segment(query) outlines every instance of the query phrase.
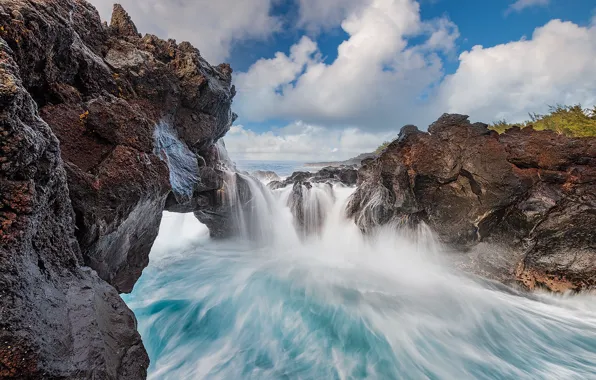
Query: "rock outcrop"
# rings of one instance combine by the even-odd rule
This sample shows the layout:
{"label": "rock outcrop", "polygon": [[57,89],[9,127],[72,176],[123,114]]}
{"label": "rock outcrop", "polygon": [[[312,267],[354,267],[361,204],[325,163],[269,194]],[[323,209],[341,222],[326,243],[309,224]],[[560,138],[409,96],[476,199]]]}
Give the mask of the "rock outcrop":
{"label": "rock outcrop", "polygon": [[274,181],[278,181],[281,179],[280,178],[276,172],[268,170],[259,170],[252,172],[249,174],[256,178],[265,183],[268,183]]}
{"label": "rock outcrop", "polygon": [[324,224],[333,205],[335,198],[332,184],[328,182],[321,184],[313,184],[310,182],[299,182],[294,183],[291,191],[288,197],[287,204],[293,216],[293,222],[296,230],[301,238],[305,238],[315,235],[320,235]]}
{"label": "rock outcrop", "polygon": [[302,171],[295,172],[284,180],[273,180],[268,183],[268,187],[273,190],[281,188],[298,183],[304,183],[308,182],[313,183],[340,183],[345,186],[354,186],[357,184],[358,176],[358,171],[352,167],[343,166],[339,167],[330,167],[325,167],[315,173]]}
{"label": "rock outcrop", "polygon": [[164,41],[152,35],[141,36],[123,8],[116,4],[110,26],[102,24],[95,8],[83,0],[5,0],[0,3],[0,202],[0,329],[0,378],[143,379],[149,362],[136,328],[136,320],[117,293],[130,291],[148,262],[149,251],[157,234],[164,206],[184,212],[186,204],[193,204],[193,210],[210,207],[223,182],[216,142],[226,133],[235,117],[230,108],[235,92],[231,82],[231,68],[226,63],[213,68],[188,42]]}
{"label": "rock outcrop", "polygon": [[[67,173],[69,191],[76,217],[76,235],[85,263],[121,292],[129,292],[147,264],[149,251],[157,234],[162,212],[172,188],[170,179],[177,174],[162,146],[158,152],[154,141],[156,126],[161,123],[168,125],[173,135],[194,155],[201,172],[196,179],[196,193],[216,191],[221,185],[213,157],[214,143],[226,133],[234,117],[230,109],[234,91],[231,85],[231,70],[228,65],[210,66],[188,42],[178,44],[173,40],[164,41],[152,35],[141,36],[125,11],[120,5],[115,5],[110,27],[103,26],[95,9],[87,2],[71,0],[23,1],[4,1],[0,19],[1,34],[14,52],[15,60],[20,68],[24,86],[38,105],[41,116],[49,125],[58,138]],[[175,209],[178,202],[169,201],[170,208]]]}
{"label": "rock outcrop", "polygon": [[553,132],[514,128],[501,135],[487,129],[487,125],[480,123],[470,124],[467,116],[445,114],[428,128],[428,133],[419,131],[413,126],[404,127],[399,136],[378,158],[366,162],[359,171],[359,187],[350,200],[347,212],[365,233],[376,226],[390,223],[413,224],[424,222],[437,232],[442,241],[458,250],[467,252],[467,259],[461,259],[461,265],[480,274],[507,282],[514,279],[531,289],[543,286],[555,291],[588,289],[596,285],[596,153],[596,138],[569,138]]}
{"label": "rock outcrop", "polygon": [[46,122],[39,117],[35,103],[24,87],[12,51],[4,39],[0,40],[0,311],[0,379],[144,379],[149,360],[136,329],[136,320],[114,288],[99,278],[95,272],[84,266],[84,260],[75,237],[74,213],[68,195],[67,176],[60,154],[59,143]]}

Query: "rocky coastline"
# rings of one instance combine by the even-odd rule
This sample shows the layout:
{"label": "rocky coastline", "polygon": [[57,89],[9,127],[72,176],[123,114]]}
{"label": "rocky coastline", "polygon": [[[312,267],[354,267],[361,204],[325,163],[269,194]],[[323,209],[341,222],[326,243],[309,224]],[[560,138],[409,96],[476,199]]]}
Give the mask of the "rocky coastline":
{"label": "rocky coastline", "polygon": [[[123,7],[115,5],[110,25],[103,23],[94,7],[82,0],[5,0],[0,6],[0,359],[0,379],[145,379],[149,360],[136,326],[136,318],[118,294],[130,292],[149,261],[149,253],[158,232],[163,210],[194,214],[219,239],[233,235],[225,184],[235,183],[241,207],[250,207],[251,191],[244,174],[234,172],[221,141],[237,116],[230,110],[235,93],[230,65],[211,66],[191,44],[140,34]],[[434,230],[444,244],[457,252],[452,261],[465,270],[509,284],[520,284],[530,290],[543,287],[556,292],[594,289],[596,280],[596,138],[570,138],[551,132],[515,128],[501,134],[489,130],[486,124],[469,122],[466,115],[445,114],[424,132],[408,125],[381,154],[360,159],[356,166],[326,167],[315,173],[297,172],[283,181],[270,172],[259,173],[273,190],[292,185],[289,203],[298,224],[304,224],[304,198],[315,185],[357,186],[345,212],[365,234],[382,225],[415,226],[424,223]]]}
{"label": "rocky coastline", "polygon": [[423,222],[436,232],[445,245],[465,254],[454,255],[453,259],[466,270],[507,283],[518,283],[531,290],[541,287],[557,292],[594,289],[596,281],[596,138],[571,138],[549,131],[536,131],[530,128],[513,128],[502,134],[489,130],[486,124],[469,122],[466,115],[444,114],[424,132],[407,125],[378,158],[365,163],[358,171],[358,187],[347,207],[347,213],[365,234],[380,225],[414,226]]}
{"label": "rocky coastline", "polygon": [[[130,292],[149,260],[149,252],[156,237],[164,208],[189,211],[179,203],[192,204],[191,211],[209,206],[222,181],[216,142],[227,132],[235,117],[230,108],[235,91],[231,83],[231,68],[226,64],[211,66],[192,45],[149,35],[141,36],[125,10],[116,4],[110,25],[102,23],[95,8],[83,0],[24,1],[12,0],[0,4],[0,64],[2,113],[0,117],[0,325],[0,378],[39,379],[145,379],[149,361],[136,327],[136,319],[117,293]],[[176,179],[182,160],[196,168],[195,182],[179,184]],[[174,144],[159,146],[157,133],[169,133]]]}

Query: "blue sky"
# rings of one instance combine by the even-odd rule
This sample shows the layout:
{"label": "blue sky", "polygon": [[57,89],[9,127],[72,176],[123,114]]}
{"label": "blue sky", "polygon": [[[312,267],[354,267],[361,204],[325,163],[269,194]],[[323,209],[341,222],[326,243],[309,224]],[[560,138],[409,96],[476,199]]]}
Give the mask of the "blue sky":
{"label": "blue sky", "polygon": [[[458,41],[458,51],[468,50],[475,45],[492,46],[530,36],[535,28],[545,24],[554,18],[570,21],[580,25],[588,25],[596,9],[596,2],[592,0],[552,0],[545,6],[533,6],[517,12],[506,12],[513,2],[505,0],[424,0],[420,2],[422,18],[429,19],[445,16],[449,17],[458,27],[462,36]],[[245,71],[259,58],[272,56],[279,51],[285,52],[305,34],[310,33],[304,29],[296,26],[298,7],[296,1],[282,1],[271,9],[271,13],[285,19],[287,27],[266,40],[252,40],[240,41],[233,46],[228,60],[236,71]],[[338,24],[336,27],[316,36],[321,50],[332,61],[337,55],[337,47],[347,36]],[[446,73],[453,73],[457,67],[457,60],[452,60],[446,67]]]}
{"label": "blue sky", "polygon": [[[423,129],[444,112],[466,113],[475,121],[491,122],[502,119],[521,121],[531,112],[545,112],[549,105],[581,103],[588,107],[596,103],[596,3],[591,0],[220,0],[121,0],[140,30],[193,43],[213,65],[223,61],[231,63],[238,92],[233,108],[240,116],[225,139],[232,158],[297,160],[342,159],[370,150],[383,141],[394,137],[402,125],[412,123]],[[109,19],[111,1],[93,0],[103,18]]]}

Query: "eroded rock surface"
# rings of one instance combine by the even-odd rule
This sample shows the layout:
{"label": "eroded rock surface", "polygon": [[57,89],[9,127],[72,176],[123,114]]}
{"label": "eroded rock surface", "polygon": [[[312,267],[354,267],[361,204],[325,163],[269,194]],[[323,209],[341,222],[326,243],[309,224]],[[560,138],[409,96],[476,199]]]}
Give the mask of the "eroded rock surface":
{"label": "eroded rock surface", "polygon": [[[234,92],[231,82],[231,68],[225,64],[213,67],[202,58],[198,50],[186,42],[178,44],[173,40],[164,41],[152,35],[141,36],[122,6],[116,5],[109,27],[101,23],[98,13],[89,3],[77,0],[28,1],[21,0],[2,1],[0,13],[0,33],[13,51],[15,60],[20,68],[24,88],[30,93],[40,109],[40,114],[58,138],[67,173],[69,191],[76,217],[76,235],[85,263],[121,292],[129,292],[147,264],[149,251],[157,234],[162,212],[171,191],[172,167],[164,152],[156,151],[153,135],[157,124],[166,123],[177,137],[194,155],[201,170],[192,193],[214,191],[221,187],[220,173],[216,172],[216,162],[210,159],[215,142],[227,132],[234,117],[230,108]],[[168,203],[174,210],[178,205],[178,197]]]}
{"label": "eroded rock surface", "polygon": [[339,183],[345,186],[356,186],[358,179],[358,171],[352,167],[347,166],[335,167],[330,166],[321,169],[315,173],[304,171],[299,171],[292,173],[292,175],[283,180],[273,180],[268,183],[268,187],[273,190],[281,188],[301,182],[322,183],[330,183],[334,184]]}
{"label": "eroded rock surface", "polygon": [[[0,3],[0,335],[0,378],[37,379],[144,379],[149,361],[136,327],[136,320],[117,292],[130,292],[146,264],[166,203],[173,208],[194,200],[196,207],[211,207],[209,195],[221,188],[222,180],[215,143],[227,132],[235,116],[230,109],[234,92],[229,65],[210,66],[189,43],[162,40],[152,35],[141,36],[123,8],[116,5],[110,26],[102,24],[95,8],[82,0],[5,0]],[[179,154],[183,154],[186,166],[197,169],[193,178],[181,180]],[[166,129],[177,144],[164,146],[157,143],[161,131]],[[208,199],[204,205],[197,199]]]}
{"label": "eroded rock surface", "polygon": [[366,162],[359,171],[359,186],[348,206],[347,212],[365,232],[379,225],[390,223],[405,224],[427,223],[448,246],[468,252],[469,261],[462,260],[462,264],[483,275],[505,281],[516,279],[528,287],[544,286],[554,291],[593,288],[596,283],[596,138],[569,138],[553,132],[514,128],[501,135],[491,131],[482,123],[471,124],[465,115],[445,114],[429,127],[428,133],[419,131],[413,126],[404,127],[399,136],[378,158]]}
{"label": "eroded rock surface", "polygon": [[35,103],[24,87],[12,51],[4,39],[0,39],[0,343],[0,379],[144,379],[149,360],[136,329],[136,320],[114,288],[99,278],[97,273],[86,267],[74,233],[74,215],[68,195],[67,176],[60,154],[58,141],[46,122],[39,117]]}

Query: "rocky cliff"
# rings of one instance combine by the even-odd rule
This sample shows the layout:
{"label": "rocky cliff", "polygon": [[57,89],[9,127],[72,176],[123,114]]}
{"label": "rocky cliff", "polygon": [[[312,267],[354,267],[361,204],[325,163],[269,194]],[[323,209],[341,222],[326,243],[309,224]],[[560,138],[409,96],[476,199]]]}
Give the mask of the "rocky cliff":
{"label": "rocky cliff", "polygon": [[405,126],[399,135],[377,159],[367,162],[359,171],[359,186],[349,203],[347,212],[365,233],[376,226],[390,223],[411,225],[424,222],[434,229],[445,244],[467,254],[453,259],[471,271],[507,282],[515,279],[531,289],[541,285],[555,291],[587,289],[596,286],[596,138],[569,138],[553,132],[514,128],[500,135],[481,123],[470,124],[467,116],[445,114],[423,133],[413,126]]}
{"label": "rocky cliff", "polygon": [[[225,64],[213,67],[204,60],[197,49],[185,42],[165,41],[151,35],[141,36],[123,8],[115,5],[110,26],[101,23],[97,10],[83,0],[3,0],[0,4],[0,101],[2,105],[0,119],[0,336],[0,378],[59,378],[136,379],[145,377],[148,359],[137,331],[134,316],[117,294],[130,291],[148,262],[148,254],[156,237],[163,209],[199,198],[208,200],[194,208],[206,207],[221,184],[216,143],[227,131],[235,117],[230,108],[235,91],[231,83],[231,68]],[[195,176],[185,176],[183,170],[192,170]]]}

